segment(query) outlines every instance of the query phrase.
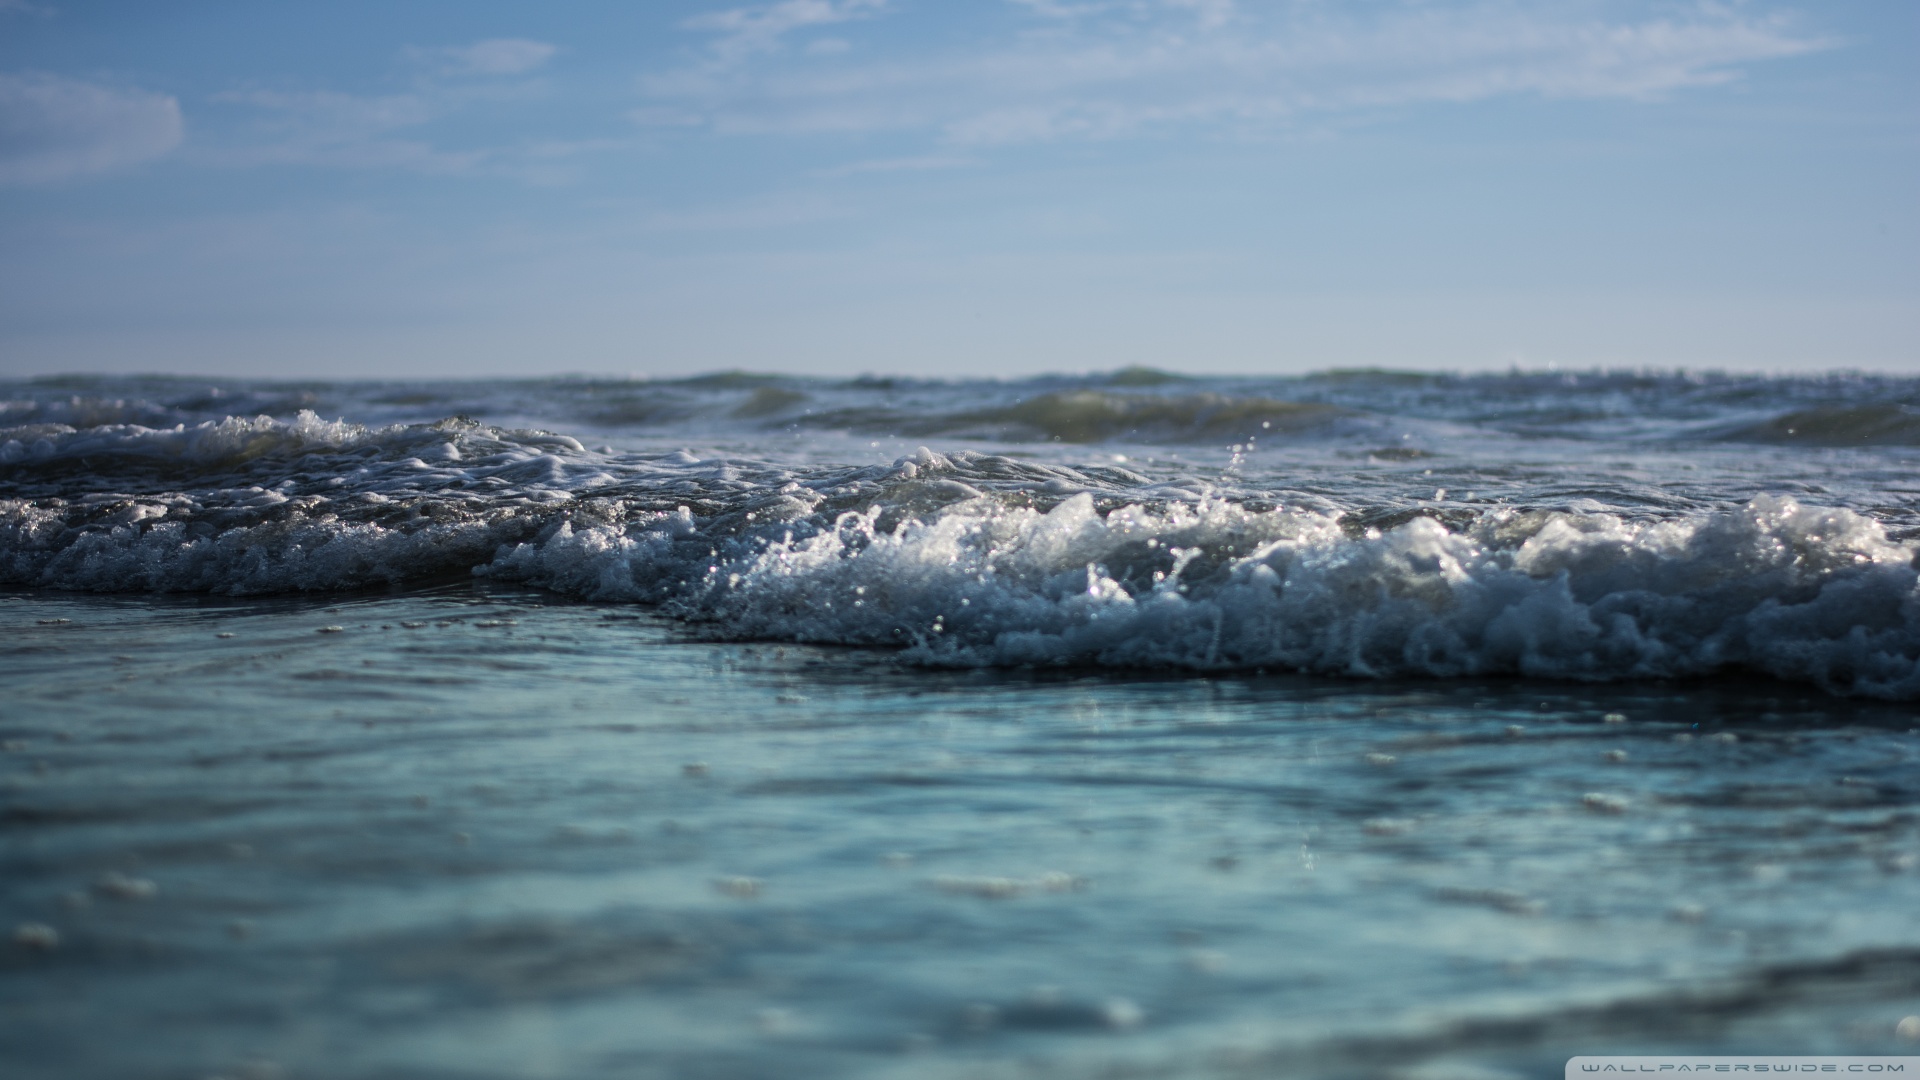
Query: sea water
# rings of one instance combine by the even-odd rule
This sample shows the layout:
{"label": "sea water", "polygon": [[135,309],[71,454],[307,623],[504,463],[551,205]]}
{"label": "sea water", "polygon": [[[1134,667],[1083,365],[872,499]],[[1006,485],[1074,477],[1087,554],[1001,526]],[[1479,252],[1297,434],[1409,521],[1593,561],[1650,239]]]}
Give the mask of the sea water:
{"label": "sea water", "polygon": [[10,1075],[60,1077],[1538,1076],[1577,1052],[1911,1052],[1920,1017],[1920,378],[1611,372],[1441,376],[1345,371],[1291,379],[1188,379],[1140,370],[1011,382],[817,381],[737,374],[682,380],[309,384],[126,378],[0,384],[0,1053]]}

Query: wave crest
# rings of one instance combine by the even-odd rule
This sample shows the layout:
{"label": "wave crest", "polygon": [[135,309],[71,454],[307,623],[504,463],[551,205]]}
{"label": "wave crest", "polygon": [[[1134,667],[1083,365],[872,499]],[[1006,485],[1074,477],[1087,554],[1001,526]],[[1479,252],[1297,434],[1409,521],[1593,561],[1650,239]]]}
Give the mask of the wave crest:
{"label": "wave crest", "polygon": [[1634,523],[1607,514],[1497,513],[1457,532],[1423,516],[1387,532],[1350,537],[1335,516],[1292,510],[1258,512],[1223,503],[1097,512],[1091,497],[1079,494],[1048,510],[1003,506],[986,496],[886,531],[875,527],[882,510],[846,513],[806,534],[754,535],[709,550],[691,518],[630,531],[600,525],[505,549],[483,572],[599,598],[657,601],[720,636],[903,647],[913,661],[946,665],[1084,665],[1200,669],[1270,668],[1365,676],[1507,674],[1585,679],[1674,678],[1745,669],[1818,684],[1840,693],[1903,699],[1920,697],[1920,594],[1913,549],[1888,540],[1880,524],[1856,514],[1763,497],[1740,510],[1665,523]]}

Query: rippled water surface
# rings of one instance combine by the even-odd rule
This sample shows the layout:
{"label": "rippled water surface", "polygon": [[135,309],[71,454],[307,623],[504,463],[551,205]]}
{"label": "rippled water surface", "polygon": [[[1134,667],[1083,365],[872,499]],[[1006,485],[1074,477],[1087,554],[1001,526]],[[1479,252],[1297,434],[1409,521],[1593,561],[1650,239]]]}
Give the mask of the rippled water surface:
{"label": "rippled water surface", "polygon": [[1783,379],[1627,374],[1195,380],[1128,371],[1021,383],[816,382],[733,375],[686,381],[294,385],[118,379],[0,385],[0,969],[0,1055],[18,1075],[56,1077],[1537,1076],[1578,1052],[1901,1052],[1900,1020],[1920,1013],[1920,589],[1919,381],[1859,376]]}

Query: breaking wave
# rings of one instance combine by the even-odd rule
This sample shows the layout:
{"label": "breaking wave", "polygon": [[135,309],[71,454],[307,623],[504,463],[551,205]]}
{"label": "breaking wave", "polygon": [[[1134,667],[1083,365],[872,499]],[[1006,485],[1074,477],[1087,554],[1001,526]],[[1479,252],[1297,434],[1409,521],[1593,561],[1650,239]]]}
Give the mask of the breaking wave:
{"label": "breaking wave", "polygon": [[1117,668],[1278,669],[1358,676],[1514,675],[1599,680],[1673,678],[1741,670],[1814,683],[1841,694],[1920,699],[1920,586],[1915,547],[1866,514],[1765,495],[1738,505],[1652,517],[1593,507],[1416,508],[1399,512],[1302,496],[1246,497],[1183,478],[925,448],[886,466],[806,466],[691,454],[590,451],[570,437],[455,421],[371,428],[301,413],[288,423],[263,417],[167,427],[37,425],[0,434],[8,498],[0,499],[0,583],[98,591],[200,591],[240,595],[416,584],[468,573],[540,586],[587,600],[653,604],[714,636],[896,647],[910,661],[939,665],[1092,665]]}
{"label": "breaking wave", "polygon": [[1913,549],[1888,541],[1880,525],[1857,514],[1762,498],[1737,511],[1666,523],[1634,524],[1608,514],[1494,513],[1457,532],[1424,515],[1386,532],[1348,533],[1337,516],[1208,502],[1155,509],[1133,504],[1103,513],[1082,493],[1044,511],[980,497],[884,530],[881,509],[845,513],[817,529],[735,537],[715,548],[699,520],[681,511],[626,528],[557,522],[538,537],[507,548],[479,571],[595,599],[653,601],[724,636],[903,647],[911,660],[940,665],[1085,665],[1203,670],[1266,668],[1361,676],[1509,674],[1584,679],[1672,678],[1741,669],[1812,682],[1837,692],[1900,699],[1920,697],[1920,596]]}

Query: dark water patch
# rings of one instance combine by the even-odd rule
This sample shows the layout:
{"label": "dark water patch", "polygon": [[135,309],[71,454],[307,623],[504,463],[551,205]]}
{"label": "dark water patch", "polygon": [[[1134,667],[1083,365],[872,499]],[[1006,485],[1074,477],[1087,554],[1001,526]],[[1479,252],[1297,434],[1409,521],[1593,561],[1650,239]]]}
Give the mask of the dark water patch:
{"label": "dark water patch", "polygon": [[669,394],[624,391],[596,396],[579,413],[580,418],[593,426],[605,428],[635,427],[665,422],[684,416],[692,403]]}
{"label": "dark water patch", "polygon": [[711,390],[727,390],[754,389],[791,381],[790,377],[766,373],[759,373],[742,370],[729,370],[674,380],[667,384],[694,389]]}
{"label": "dark water patch", "polygon": [[1419,448],[1408,446],[1389,446],[1358,452],[1343,452],[1343,456],[1391,462],[1400,462],[1420,460],[1435,457],[1433,452]]}
{"label": "dark water patch", "polygon": [[1853,406],[1831,406],[1790,412],[1760,423],[1725,431],[1718,436],[1724,440],[1827,447],[1866,446],[1910,447],[1920,445],[1920,409],[1909,405],[1888,403]]}
{"label": "dark water patch", "polygon": [[1351,413],[1333,406],[1265,398],[1207,394],[1156,396],[1112,394],[1088,389],[1043,394],[1008,406],[925,420],[914,430],[916,434],[952,434],[975,433],[995,438],[1047,440],[1081,444],[1118,440],[1146,442],[1213,442],[1262,437],[1280,438],[1320,431]]}
{"label": "dark water patch", "polygon": [[394,978],[443,991],[456,986],[489,1000],[559,1000],[713,976],[728,956],[756,943],[757,933],[736,924],[705,925],[696,931],[625,928],[608,925],[578,925],[538,920],[476,927],[461,933],[423,942],[409,935],[392,942],[370,942],[361,946],[369,960],[377,960]]}

